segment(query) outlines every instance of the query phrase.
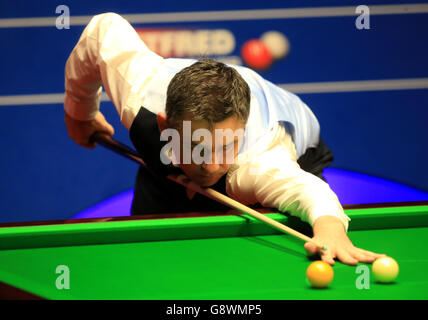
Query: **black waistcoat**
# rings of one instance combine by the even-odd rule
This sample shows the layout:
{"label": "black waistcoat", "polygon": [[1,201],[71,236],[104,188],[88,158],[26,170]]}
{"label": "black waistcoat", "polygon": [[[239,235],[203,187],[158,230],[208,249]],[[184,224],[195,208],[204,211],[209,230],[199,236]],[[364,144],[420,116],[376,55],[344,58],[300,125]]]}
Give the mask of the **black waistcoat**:
{"label": "black waistcoat", "polygon": [[[206,211],[227,211],[229,208],[211,199],[196,193],[192,200],[189,200],[186,194],[186,189],[182,186],[166,178],[167,175],[171,174],[184,173],[181,169],[172,165],[164,165],[160,159],[160,154],[162,147],[168,142],[160,141],[160,134],[157,119],[157,115],[149,111],[142,106],[134,120],[130,129],[130,137],[136,149],[146,164],[149,169],[142,166],[139,168],[135,184],[134,195],[131,212],[132,215],[145,214],[185,212]],[[225,194],[225,180],[226,174],[211,188]]]}

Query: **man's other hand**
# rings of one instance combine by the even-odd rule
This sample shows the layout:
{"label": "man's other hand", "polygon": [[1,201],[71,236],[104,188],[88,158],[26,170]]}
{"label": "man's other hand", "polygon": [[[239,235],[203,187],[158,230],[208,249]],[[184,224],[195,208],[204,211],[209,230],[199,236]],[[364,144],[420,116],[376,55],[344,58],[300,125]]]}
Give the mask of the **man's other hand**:
{"label": "man's other hand", "polygon": [[68,132],[69,137],[73,140],[79,145],[89,149],[95,148],[96,144],[90,141],[90,137],[96,132],[104,132],[111,136],[114,134],[114,129],[106,120],[102,113],[98,112],[96,116],[93,120],[86,121],[82,121],[71,118],[66,112],[64,118],[64,119]]}

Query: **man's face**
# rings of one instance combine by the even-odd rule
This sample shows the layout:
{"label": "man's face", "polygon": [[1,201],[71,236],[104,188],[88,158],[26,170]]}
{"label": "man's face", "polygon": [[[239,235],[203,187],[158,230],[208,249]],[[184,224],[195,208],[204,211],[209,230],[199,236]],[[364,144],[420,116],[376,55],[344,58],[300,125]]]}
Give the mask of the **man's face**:
{"label": "man's face", "polygon": [[[187,121],[187,129],[183,125],[179,130],[181,141],[180,167],[189,178],[200,186],[206,187],[214,185],[222,176],[228,172],[236,156],[243,141],[245,123],[233,116],[214,124],[210,127],[207,121],[199,121],[193,120],[189,117],[184,118],[183,121]],[[192,161],[184,161],[186,157]]]}

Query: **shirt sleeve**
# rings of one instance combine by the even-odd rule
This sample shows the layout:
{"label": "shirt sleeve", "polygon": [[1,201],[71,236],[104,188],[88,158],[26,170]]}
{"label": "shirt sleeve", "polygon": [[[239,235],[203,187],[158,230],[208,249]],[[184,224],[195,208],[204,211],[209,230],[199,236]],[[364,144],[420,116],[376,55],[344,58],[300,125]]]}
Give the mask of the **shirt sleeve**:
{"label": "shirt sleeve", "polygon": [[278,125],[271,133],[245,154],[239,155],[227,176],[226,192],[233,198],[247,205],[259,203],[266,207],[276,208],[281,212],[287,212],[300,218],[312,226],[317,218],[327,215],[338,217],[343,223],[347,232],[350,218],[345,214],[337,197],[326,182],[300,168],[297,162],[296,150],[290,136],[282,126]]}
{"label": "shirt sleeve", "polygon": [[148,49],[131,25],[119,15],[114,13],[105,13],[93,17],[84,30],[78,42],[67,60],[65,70],[65,95],[64,108],[68,115],[79,120],[90,120],[94,118],[99,109],[102,86],[114,104],[125,127],[129,129],[139,109],[143,103],[144,95],[148,88],[152,77],[156,74],[157,70],[163,63],[164,59]]}

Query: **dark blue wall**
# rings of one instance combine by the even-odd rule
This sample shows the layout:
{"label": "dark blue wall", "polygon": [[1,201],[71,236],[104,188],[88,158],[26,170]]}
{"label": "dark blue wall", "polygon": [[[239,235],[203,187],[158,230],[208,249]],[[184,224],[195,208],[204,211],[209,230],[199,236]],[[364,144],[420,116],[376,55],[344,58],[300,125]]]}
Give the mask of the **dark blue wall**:
{"label": "dark blue wall", "polygon": [[[67,218],[115,194],[133,187],[136,170],[136,165],[100,148],[92,151],[77,146],[68,137],[63,121],[63,106],[59,104],[0,106],[0,163],[3,173],[0,177],[0,221],[14,221]],[[246,40],[259,37],[264,31],[277,30],[287,35],[291,44],[289,56],[261,74],[266,78],[278,84],[320,82],[420,78],[428,78],[428,48],[426,37],[428,26],[428,14],[371,16],[371,30],[356,30],[354,17],[279,19],[133,25],[137,27],[223,28],[229,29],[236,38],[235,55],[239,55],[239,49]],[[428,157],[426,121],[428,114],[428,89],[410,90],[300,94],[301,98],[308,104],[320,120],[323,138],[333,151],[336,157],[333,167],[358,171],[384,177],[428,191],[428,173],[426,162]],[[85,26],[73,26],[68,30],[59,30],[53,27],[0,28],[0,97],[33,94],[64,93],[64,64]],[[226,1],[206,2],[165,0],[161,1],[70,1],[61,3],[70,6],[71,15],[91,15],[111,11],[121,14],[159,12],[183,12],[203,10],[267,9],[276,8],[305,8],[325,6],[360,5],[359,1],[280,1]],[[1,1],[0,6],[0,19],[26,17],[54,17],[58,1]],[[115,128],[117,138],[129,144],[128,132],[121,125],[113,105],[109,102],[103,102],[102,111]],[[366,4],[392,4],[404,1],[366,1]]]}

